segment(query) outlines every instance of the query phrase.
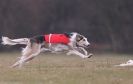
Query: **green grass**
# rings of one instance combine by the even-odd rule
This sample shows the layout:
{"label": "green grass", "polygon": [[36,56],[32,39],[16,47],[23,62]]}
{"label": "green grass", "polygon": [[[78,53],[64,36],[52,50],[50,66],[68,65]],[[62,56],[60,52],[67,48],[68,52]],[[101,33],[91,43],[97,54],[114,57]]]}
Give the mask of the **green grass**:
{"label": "green grass", "polygon": [[9,68],[10,65],[14,63],[19,55],[19,53],[1,53],[0,56],[0,84],[132,84],[133,82],[133,67],[114,67],[114,65],[119,64],[125,62],[130,59],[133,59],[132,55],[128,55],[112,54],[97,54],[92,57],[93,58],[87,59],[83,59],[77,56],[67,56],[63,54],[41,54],[29,63],[25,64],[23,68],[20,69],[16,68]]}

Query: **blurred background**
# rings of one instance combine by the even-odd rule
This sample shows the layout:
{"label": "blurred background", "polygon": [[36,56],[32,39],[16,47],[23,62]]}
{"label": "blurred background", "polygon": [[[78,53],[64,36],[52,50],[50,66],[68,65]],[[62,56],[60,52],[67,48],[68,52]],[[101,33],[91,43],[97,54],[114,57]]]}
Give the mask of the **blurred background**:
{"label": "blurred background", "polygon": [[[56,33],[73,32],[77,32],[87,37],[89,42],[91,43],[90,50],[96,52],[106,52],[127,53],[132,53],[133,49],[133,18],[133,0],[0,0],[0,36],[7,36],[11,38],[31,37],[31,36],[50,33]],[[13,47],[0,45],[0,52],[7,51],[15,49],[18,49],[17,46]]]}

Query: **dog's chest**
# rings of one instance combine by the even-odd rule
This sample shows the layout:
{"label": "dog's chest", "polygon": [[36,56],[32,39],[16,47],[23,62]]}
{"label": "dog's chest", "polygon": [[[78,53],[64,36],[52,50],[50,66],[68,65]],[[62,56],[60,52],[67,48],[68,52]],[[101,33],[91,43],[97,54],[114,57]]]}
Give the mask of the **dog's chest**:
{"label": "dog's chest", "polygon": [[62,34],[46,34],[48,35],[44,35],[45,39],[46,42],[49,43],[57,43],[68,44],[70,41],[68,37],[66,35]]}

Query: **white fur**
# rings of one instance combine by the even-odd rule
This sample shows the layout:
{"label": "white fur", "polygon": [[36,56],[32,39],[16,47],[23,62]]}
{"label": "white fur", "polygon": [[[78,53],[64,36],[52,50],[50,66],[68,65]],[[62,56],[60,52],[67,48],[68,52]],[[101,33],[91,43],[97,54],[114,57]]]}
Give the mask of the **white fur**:
{"label": "white fur", "polygon": [[68,45],[72,47],[70,48],[76,47],[76,37],[78,33],[74,32],[71,34],[73,34],[70,39],[70,43]]}
{"label": "white fur", "polygon": [[7,37],[2,36],[2,42],[3,40],[2,44],[5,45],[12,45],[21,44],[25,44],[26,45],[29,41],[29,39],[27,38],[14,39],[11,39]]}
{"label": "white fur", "polygon": [[77,43],[79,46],[86,47],[87,45],[91,45],[90,44],[87,39],[86,37],[85,39],[84,35],[82,40],[81,40]]}

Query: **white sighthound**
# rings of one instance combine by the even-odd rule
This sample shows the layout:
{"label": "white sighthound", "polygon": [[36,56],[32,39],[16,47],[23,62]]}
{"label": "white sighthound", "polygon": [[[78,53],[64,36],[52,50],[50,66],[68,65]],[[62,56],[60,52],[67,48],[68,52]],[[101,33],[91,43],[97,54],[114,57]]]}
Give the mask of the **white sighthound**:
{"label": "white sighthound", "polygon": [[[50,51],[54,53],[65,51],[68,51],[67,54],[68,55],[74,54],[80,56],[82,58],[89,58],[93,55],[90,53],[89,55],[88,53],[85,49],[86,46],[87,48],[90,44],[87,39],[88,38],[86,38],[82,35],[81,35],[78,33],[72,32],[72,33],[56,34],[51,34],[35,36],[31,38],[25,38],[11,39],[7,37],[2,37],[2,44],[5,45],[13,45],[22,44],[27,46],[22,50],[22,55],[18,61],[10,67],[15,67],[17,66],[21,67],[24,63],[29,61],[36,57],[40,52],[45,51]],[[58,38],[60,39],[57,39]]]}

